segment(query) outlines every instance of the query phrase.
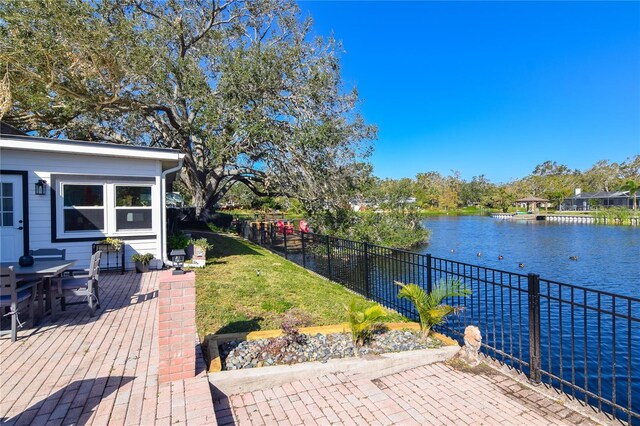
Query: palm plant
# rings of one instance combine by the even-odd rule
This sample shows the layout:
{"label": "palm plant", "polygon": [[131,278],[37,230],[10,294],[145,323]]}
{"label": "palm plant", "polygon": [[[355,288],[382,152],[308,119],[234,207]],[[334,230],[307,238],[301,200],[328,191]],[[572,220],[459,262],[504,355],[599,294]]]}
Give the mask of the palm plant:
{"label": "palm plant", "polygon": [[355,345],[359,347],[363,345],[371,336],[372,333],[375,328],[387,315],[387,314],[383,307],[377,304],[365,308],[358,304],[354,298],[347,308],[348,318],[349,324],[351,328],[352,338]]}
{"label": "palm plant", "polygon": [[621,188],[622,191],[629,191],[629,197],[633,196],[633,209],[636,210],[637,208],[636,198],[638,189],[640,189],[640,185],[636,182],[630,179],[625,182],[625,183]]}
{"label": "palm plant", "polygon": [[401,282],[393,281],[402,288],[398,294],[398,298],[405,298],[411,301],[414,305],[419,316],[421,329],[423,338],[426,338],[434,325],[442,324],[446,316],[455,312],[459,309],[450,305],[441,303],[448,297],[465,296],[472,294],[470,290],[466,289],[461,281],[456,279],[450,279],[446,280],[442,280],[434,286],[431,292],[427,294],[423,288],[415,284],[405,284]]}

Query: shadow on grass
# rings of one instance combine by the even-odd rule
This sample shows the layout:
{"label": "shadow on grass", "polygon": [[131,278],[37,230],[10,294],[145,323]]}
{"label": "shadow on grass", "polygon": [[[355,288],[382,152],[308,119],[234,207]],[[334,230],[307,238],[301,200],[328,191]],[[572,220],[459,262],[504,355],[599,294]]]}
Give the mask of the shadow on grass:
{"label": "shadow on grass", "polygon": [[254,317],[248,320],[236,321],[232,322],[222,327],[213,333],[216,334],[227,334],[232,333],[245,332],[258,331],[262,329],[261,325],[260,323],[265,319],[261,317]]}
{"label": "shadow on grass", "polygon": [[[253,255],[262,256],[262,254],[251,247],[251,243],[240,239],[229,236],[217,234],[195,232],[192,233],[192,238],[197,238],[206,237],[213,247],[207,252],[209,258],[211,257],[218,258],[228,256],[239,255]],[[219,262],[218,259],[215,260]]]}

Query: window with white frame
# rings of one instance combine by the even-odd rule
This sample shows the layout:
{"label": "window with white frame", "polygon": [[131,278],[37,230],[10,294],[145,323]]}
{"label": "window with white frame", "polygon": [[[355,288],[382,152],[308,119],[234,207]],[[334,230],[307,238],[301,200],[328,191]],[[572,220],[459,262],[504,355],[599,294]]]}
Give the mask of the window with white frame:
{"label": "window with white frame", "polygon": [[63,184],[63,220],[65,232],[101,231],[105,231],[105,220],[104,185],[98,184]]}
{"label": "window with white frame", "polygon": [[152,205],[151,186],[146,186],[116,185],[115,187],[116,231],[129,230],[152,229]]}
{"label": "window with white frame", "polygon": [[79,182],[75,180],[60,178],[57,182],[57,189],[60,195],[56,201],[57,231],[57,237],[81,238],[108,235],[121,235],[144,234],[153,230],[153,183],[128,182],[123,178],[115,182]]}

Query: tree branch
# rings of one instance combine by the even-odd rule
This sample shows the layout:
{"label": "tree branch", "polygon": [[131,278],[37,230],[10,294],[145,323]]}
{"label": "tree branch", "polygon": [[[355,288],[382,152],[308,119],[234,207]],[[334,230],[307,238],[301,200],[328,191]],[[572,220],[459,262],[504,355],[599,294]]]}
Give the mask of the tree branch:
{"label": "tree branch", "polygon": [[135,145],[135,142],[120,133],[110,129],[103,128],[98,126],[94,126],[88,131],[92,138],[115,143],[122,144]]}

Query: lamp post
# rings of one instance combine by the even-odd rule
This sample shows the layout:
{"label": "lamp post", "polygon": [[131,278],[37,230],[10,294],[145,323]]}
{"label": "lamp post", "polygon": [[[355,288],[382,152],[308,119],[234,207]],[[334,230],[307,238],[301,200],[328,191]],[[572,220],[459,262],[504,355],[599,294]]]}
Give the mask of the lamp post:
{"label": "lamp post", "polygon": [[173,272],[173,275],[178,275],[186,273],[182,268],[184,266],[184,262],[186,254],[183,249],[173,249],[170,253],[175,269]]}

